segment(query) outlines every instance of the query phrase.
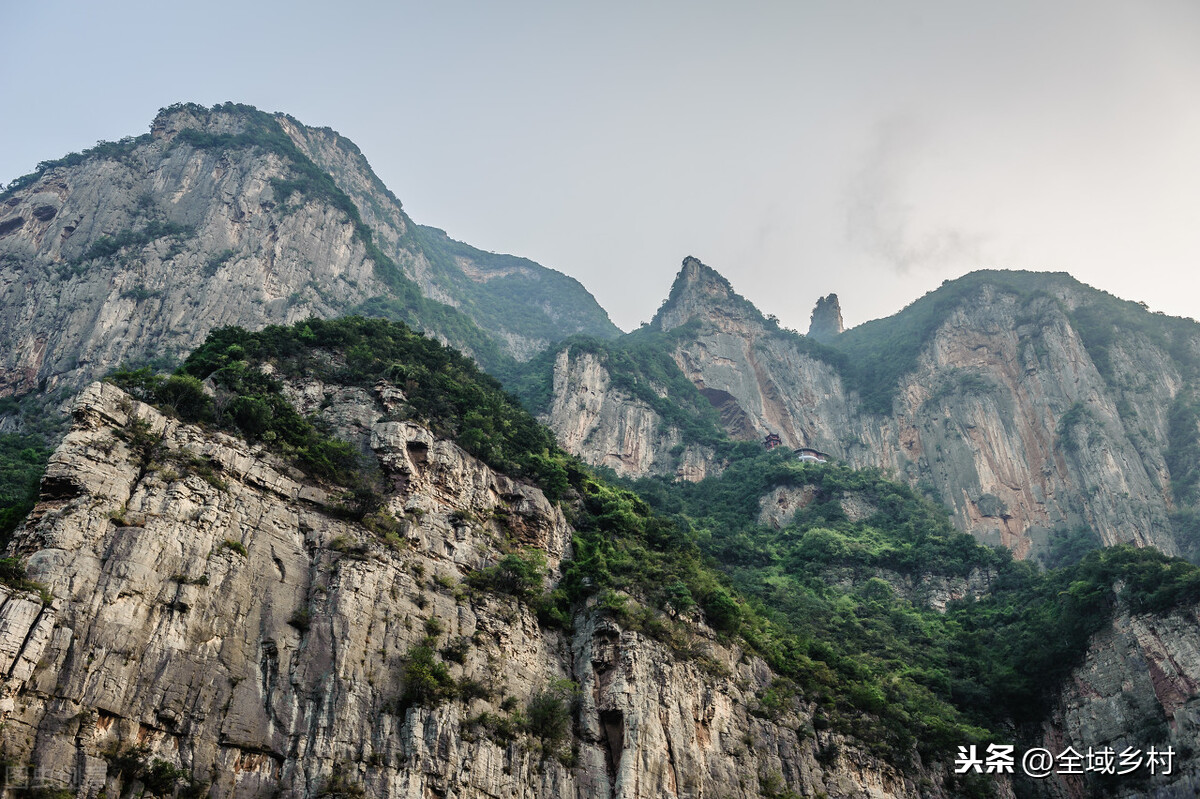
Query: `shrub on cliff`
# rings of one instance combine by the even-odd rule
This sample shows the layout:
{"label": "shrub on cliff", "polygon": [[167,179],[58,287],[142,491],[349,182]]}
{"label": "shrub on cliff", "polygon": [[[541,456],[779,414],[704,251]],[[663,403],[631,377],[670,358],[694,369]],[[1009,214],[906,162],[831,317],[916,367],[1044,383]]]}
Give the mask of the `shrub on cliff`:
{"label": "shrub on cliff", "polygon": [[405,659],[402,674],[402,692],[397,709],[402,713],[411,707],[433,707],[455,696],[456,685],[445,663],[436,659],[433,647],[423,644],[410,649]]}

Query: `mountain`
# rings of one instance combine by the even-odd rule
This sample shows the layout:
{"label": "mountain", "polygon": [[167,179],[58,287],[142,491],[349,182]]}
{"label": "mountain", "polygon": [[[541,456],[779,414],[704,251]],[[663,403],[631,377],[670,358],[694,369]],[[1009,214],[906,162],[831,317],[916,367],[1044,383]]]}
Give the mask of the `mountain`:
{"label": "mountain", "polygon": [[[112,385],[94,384],[77,401],[72,428],[52,459],[39,503],[14,545],[28,560],[28,577],[5,593],[10,709],[2,735],[6,754],[50,772],[84,764],[111,796],[179,788],[195,795],[241,796],[279,789],[317,796],[344,789],[382,796],[654,796],[743,792],[743,782],[843,794],[869,782],[895,796],[917,795],[913,767],[902,771],[840,732],[811,733],[812,704],[791,696],[761,719],[750,713],[775,680],[767,664],[703,622],[698,608],[722,609],[721,630],[734,631],[741,606],[695,560],[645,549],[647,511],[632,496],[594,482],[553,447],[536,426],[467,361],[399,327],[363,322],[305,324],[255,335],[223,330],[187,361],[185,376],[156,380],[144,372],[119,375],[118,382],[143,398],[172,402],[168,410],[150,407]],[[650,584],[675,581],[674,606],[650,604]],[[288,416],[312,411],[350,447]],[[512,432],[486,439],[471,432],[490,425]],[[506,464],[527,479],[515,481],[486,463]],[[346,486],[366,505],[344,506]],[[457,443],[436,433],[456,428]]]}
{"label": "mountain", "polygon": [[[1021,557],[1046,557],[1062,545],[1096,535],[1103,544],[1153,545],[1166,553],[1196,554],[1200,536],[1197,512],[1200,441],[1200,324],[1164,316],[1083,285],[1064,274],[977,272],[942,286],[891,317],[825,337],[826,343],[782,329],[735,292],[722,275],[689,258],[649,328],[595,347],[624,356],[597,355],[569,342],[530,367],[542,369],[543,397],[526,391],[567,448],[592,463],[608,465],[629,476],[665,474],[697,478],[721,469],[711,423],[704,433],[668,418],[647,397],[698,408],[697,396],[706,399],[728,439],[759,443],[773,433],[787,449],[810,447],[849,465],[880,467],[948,504],[959,527],[985,542],[1005,545]],[[640,419],[642,448],[635,451],[613,435],[612,419]],[[645,371],[652,358],[658,378]],[[641,393],[618,387],[638,384]]]}
{"label": "mountain", "polygon": [[[1020,797],[1194,795],[1200,783],[1200,568],[1172,555],[1196,556],[1200,537],[1200,325],[1153,314],[1063,276],[983,271],[946,284],[892,317],[844,331],[836,294],[819,299],[807,337],[766,318],[720,274],[689,257],[652,323],[621,336],[579,283],[524,259],[485,252],[413,223],[353,145],[331,131],[233,104],[165,108],[148,134],[47,163],[0,194],[0,529],[8,550],[0,561],[0,752],[33,774],[84,778],[82,796],[455,796]],[[1089,750],[1174,748],[1171,773],[1052,775],[956,774],[960,746]],[[31,792],[64,796],[54,783]]]}
{"label": "mountain", "polygon": [[355,311],[403,319],[497,370],[575,332],[606,338],[620,333],[579,282],[527,260],[482,252],[412,222],[355,145],[328,128],[308,128],[293,118],[231,103],[207,108],[183,103],[161,111],[148,133],[40,164],[36,172],[13,181],[0,196],[0,398],[75,391],[121,363],[176,363],[217,327],[234,324],[254,328],[316,316],[327,318]]}
{"label": "mountain", "polygon": [[[875,472],[802,463],[773,451],[733,464],[707,484],[661,483],[649,502],[590,473],[470,361],[397,323],[354,319],[212,333],[171,377],[135,369],[86,388],[74,405],[71,428],[51,459],[38,504],[12,542],[13,559],[0,561],[0,652],[6,665],[0,738],[6,757],[49,775],[78,775],[86,796],[248,796],[279,791],[308,796],[832,796],[931,797],[1096,794],[1104,777],[1031,779],[953,773],[956,747],[999,739],[1031,745],[1195,747],[1197,661],[1187,655],[1200,646],[1200,569],[1149,550],[1095,552],[1073,568],[1041,575],[951,529],[935,505]],[[797,582],[757,581],[788,596],[778,617],[739,591],[740,576],[762,553],[739,544],[731,584],[708,565],[710,554],[771,515],[794,533],[771,542]],[[1119,783],[1126,791],[1181,795],[1198,785],[1195,759],[1182,756],[1171,776],[1140,773]],[[788,521],[777,516],[783,496],[795,495]]]}

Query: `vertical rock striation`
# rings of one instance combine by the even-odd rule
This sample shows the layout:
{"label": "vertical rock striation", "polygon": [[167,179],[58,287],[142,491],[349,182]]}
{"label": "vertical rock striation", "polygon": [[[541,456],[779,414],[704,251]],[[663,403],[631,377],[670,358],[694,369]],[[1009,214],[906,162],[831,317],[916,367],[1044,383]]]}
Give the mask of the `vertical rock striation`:
{"label": "vertical rock striation", "polygon": [[597,354],[587,352],[572,353],[569,347],[557,353],[553,373],[553,403],[541,420],[557,432],[561,444],[572,453],[586,452],[589,463],[611,468],[620,476],[640,476],[648,474],[670,474],[694,482],[702,479],[712,471],[712,449],[698,445],[685,445],[679,431],[670,425],[648,404],[611,385],[608,373]]}
{"label": "vertical rock striation", "polygon": [[1194,755],[1200,740],[1200,609],[1193,607],[1166,615],[1120,613],[1110,628],[1094,637],[1082,665],[1076,669],[1061,694],[1052,717],[1042,727],[1040,745],[1057,752],[1069,745],[1081,753],[1110,749],[1115,752],[1136,751],[1142,759],[1151,750],[1173,750],[1169,775],[1164,762],[1153,776],[1147,764],[1122,777],[1109,774],[1083,774],[1055,778],[1058,796],[1181,797],[1200,793],[1200,765]]}
{"label": "vertical rock striation", "polygon": [[[1170,554],[1181,551],[1170,517],[1177,504],[1165,455],[1172,446],[1170,418],[1174,402],[1196,379],[1182,372],[1178,356],[1199,361],[1200,335],[1174,332],[1156,338],[1154,316],[1143,312],[1132,329],[1115,328],[1095,310],[1119,302],[1062,276],[1045,276],[1046,290],[1018,292],[1004,281],[976,275],[923,321],[929,332],[909,371],[897,376],[894,388],[884,378],[847,380],[864,358],[843,342],[857,330],[838,335],[833,349],[777,327],[714,271],[689,257],[651,327],[669,334],[666,345],[681,372],[719,409],[726,431],[736,439],[756,441],[775,433],[788,448],[812,447],[852,465],[881,467],[940,496],[952,510],[957,524],[983,542],[1004,545],[1022,557],[1044,550],[1053,534],[1083,525],[1095,530],[1105,544],[1153,545]],[[598,415],[621,416],[627,400],[618,394],[592,402]],[[593,463],[601,453],[584,442],[563,437],[568,448]],[[556,385],[555,408],[570,408],[569,385]],[[569,412],[549,418],[560,433],[577,423]],[[660,427],[643,437],[644,447],[673,438]],[[1087,313],[1091,322],[1089,346],[1078,326]],[[923,309],[903,311],[896,319],[917,318]],[[889,397],[886,407],[862,392]],[[883,335],[876,347],[896,346]]]}
{"label": "vertical rock striation", "polygon": [[839,300],[836,294],[831,293],[825,297],[819,298],[812,312],[808,336],[822,343],[827,343],[844,330]]}
{"label": "vertical rock striation", "polygon": [[[507,356],[525,358],[556,340],[581,332],[606,338],[619,332],[583,287],[568,277],[523,259],[509,273],[492,266],[493,256],[421,231],[375,174],[356,146],[331,130],[306,127],[290,117],[230,104],[209,109],[183,104],[162,110],[147,134],[47,163],[0,195],[0,397],[39,392],[73,392],[122,363],[169,362],[196,347],[211,329],[231,324],[253,329],[315,316],[329,318],[357,311],[397,316],[488,363]],[[452,243],[466,255],[446,254]]]}
{"label": "vertical rock striation", "polygon": [[[768,713],[755,708],[774,678],[763,662],[694,621],[686,658],[638,631],[623,629],[597,607],[580,609],[569,633],[539,626],[535,613],[514,597],[468,589],[462,576],[498,560],[503,540],[543,550],[553,568],[570,553],[571,527],[538,489],[507,479],[416,424],[387,418],[399,389],[382,383],[372,392],[309,381],[288,388],[298,405],[318,409],[330,424],[368,443],[392,485],[385,506],[400,522],[400,538],[383,540],[335,512],[337,496],[272,459],[261,447],[169,419],[110,386],[95,384],[80,397],[71,430],[51,460],[41,501],[13,543],[53,598],[0,589],[0,654],[7,666],[0,709],[5,756],[51,773],[88,775],[81,796],[126,796],[141,789],[128,767],[138,759],[170,763],[212,796],[307,795],[357,785],[377,797],[756,797],[766,790],[844,797],[950,797],[943,770],[915,765],[902,772],[846,738],[812,728],[812,706],[800,698]],[[523,731],[512,715],[564,678],[579,685],[579,707],[564,741],[541,740]],[[460,691],[452,699],[406,702],[406,666],[432,637]]]}

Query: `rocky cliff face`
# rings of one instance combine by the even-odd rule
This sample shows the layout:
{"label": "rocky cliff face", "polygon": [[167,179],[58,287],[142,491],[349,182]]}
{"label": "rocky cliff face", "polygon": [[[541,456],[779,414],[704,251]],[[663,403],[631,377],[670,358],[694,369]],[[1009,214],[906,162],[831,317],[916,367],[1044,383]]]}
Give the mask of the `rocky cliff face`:
{"label": "rocky cliff face", "polygon": [[[151,137],[125,149],[119,158],[93,158],[73,166],[49,169],[38,181],[8,198],[4,207],[10,225],[0,241],[0,351],[0,391],[6,395],[76,387],[123,362],[176,357],[195,347],[211,328],[232,324],[255,326],[300,319],[310,314],[330,316],[386,291],[344,215],[325,203],[300,201],[285,213],[270,181],[288,175],[288,165],[275,156],[250,150],[237,153],[170,144],[190,118],[159,117]],[[238,129],[235,117],[219,114],[205,130],[216,135]]]}
{"label": "rocky cliff face", "polygon": [[824,343],[829,341],[844,331],[839,299],[836,294],[831,294],[825,297],[819,298],[812,313],[808,336]]}
{"label": "rocky cliff face", "polygon": [[[495,274],[452,261],[424,239],[354,145],[332,131],[305,127],[291,118],[237,106],[208,109],[187,105],[168,108],[155,120],[150,134],[50,163],[0,196],[0,396],[78,388],[120,364],[175,358],[197,346],[209,330],[229,324],[253,329],[313,316],[333,317],[362,307],[403,317],[480,358],[502,352],[524,358],[549,342],[578,331],[607,336],[618,332],[581,285],[557,273],[526,261],[520,274],[506,276],[508,317],[500,318],[476,296],[496,291]],[[554,285],[554,312],[547,312],[545,295],[537,286]]]}
{"label": "rocky cliff face", "polygon": [[[1005,545],[1023,558],[1043,548],[1052,532],[1087,524],[1108,544],[1153,545],[1170,554],[1180,551],[1168,515],[1176,507],[1164,454],[1170,447],[1169,417],[1173,401],[1189,383],[1164,345],[1137,331],[1115,335],[1104,347],[1102,364],[1085,344],[1071,314],[1095,291],[1061,280],[1054,293],[1029,296],[984,281],[941,317],[910,372],[901,376],[889,413],[868,410],[859,392],[848,384],[838,358],[853,366],[852,358],[832,350],[815,350],[809,339],[781,330],[735,293],[724,277],[689,258],[652,326],[663,331],[687,331],[671,338],[671,353],[681,371],[719,408],[727,431],[735,438],[759,441],[773,433],[789,448],[813,447],[854,466],[879,466],[939,494],[954,512],[957,524],[984,542]],[[573,439],[563,439],[583,457],[594,461],[597,452]],[[568,414],[551,419],[556,430],[569,430],[574,421]],[[647,444],[670,439],[671,432],[657,429],[643,439]],[[626,411],[619,396],[602,413],[617,417]],[[570,407],[571,399],[556,394],[555,407]],[[1195,350],[1198,341],[1179,340],[1178,348]]]}
{"label": "rocky cliff face", "polygon": [[557,354],[553,371],[553,404],[541,420],[556,431],[564,448],[573,453],[587,453],[588,462],[610,468],[621,476],[640,476],[650,474],[672,474],[681,479],[699,481],[712,472],[712,449],[696,445],[686,446],[679,431],[671,426],[648,404],[612,386],[608,373],[599,356],[590,352],[572,353],[568,347]]}
{"label": "rocky cliff face", "polygon": [[[309,382],[288,388],[298,404],[319,409],[331,425],[369,446],[392,484],[385,507],[398,521],[396,534],[382,538],[338,514],[335,495],[239,439],[182,424],[106,385],[95,384],[80,397],[71,430],[51,461],[40,503],[12,545],[53,598],[4,589],[0,612],[0,648],[5,664],[2,743],[8,760],[83,781],[82,797],[131,795],[149,778],[136,765],[160,760],[181,770],[169,779],[218,796],[310,795],[359,785],[377,797],[758,796],[769,790],[846,797],[952,796],[941,771],[900,772],[846,740],[812,728],[812,707],[800,699],[771,713],[755,709],[774,677],[762,662],[694,623],[688,658],[590,608],[580,609],[571,632],[546,629],[518,598],[467,588],[463,575],[495,562],[504,547],[529,546],[544,550],[552,567],[570,554],[571,530],[559,509],[534,488],[509,480],[413,423],[388,421],[388,407],[402,395],[386,383],[371,392]],[[540,738],[519,725],[520,714],[565,678],[579,685],[578,702],[563,740]],[[422,648],[445,665],[458,690],[452,697],[411,701],[412,664]]]}
{"label": "rocky cliff face", "polygon": [[1200,766],[1194,756],[1200,734],[1200,610],[1194,607],[1164,616],[1120,614],[1109,629],[1094,637],[1083,665],[1074,672],[1037,744],[1057,753],[1069,745],[1081,753],[1111,749],[1118,753],[1133,749],[1144,758],[1151,748],[1161,751],[1172,749],[1170,774],[1163,774],[1165,762],[1153,777],[1147,764],[1123,778],[1112,775],[1088,774],[1055,778],[1053,794],[1064,797],[1087,797],[1101,794],[1123,797],[1159,796],[1168,797],[1194,796],[1200,789]]}

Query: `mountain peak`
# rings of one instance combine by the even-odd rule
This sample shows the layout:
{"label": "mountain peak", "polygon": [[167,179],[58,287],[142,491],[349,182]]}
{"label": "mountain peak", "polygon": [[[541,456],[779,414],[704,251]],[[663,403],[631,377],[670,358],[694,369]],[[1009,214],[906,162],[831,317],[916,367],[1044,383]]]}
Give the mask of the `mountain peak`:
{"label": "mountain peak", "polygon": [[151,135],[159,139],[171,139],[183,130],[193,130],[212,135],[235,135],[246,132],[248,127],[272,118],[269,114],[249,105],[229,102],[208,107],[196,103],[180,102],[160,109],[151,126]]}
{"label": "mountain peak", "polygon": [[728,297],[733,293],[731,285],[727,280],[715,270],[705,265],[699,259],[689,255],[683,260],[681,268],[672,286],[670,299],[675,299],[678,295],[688,291],[701,292],[711,297],[718,298]]}
{"label": "mountain peak", "polygon": [[834,292],[827,296],[819,298],[812,312],[808,336],[822,343],[826,343],[834,337],[844,331],[839,299]]}
{"label": "mountain peak", "polygon": [[683,260],[681,268],[674,281],[669,295],[655,316],[651,324],[658,329],[669,330],[679,326],[696,317],[708,315],[714,307],[731,305],[753,307],[750,303],[735,292],[728,280],[718,272],[691,255]]}
{"label": "mountain peak", "polygon": [[[579,332],[607,339],[619,332],[593,298],[576,280],[527,260],[492,254],[443,237],[422,234],[355,145],[329,128],[312,128],[285,114],[264,112],[248,105],[178,103],[161,109],[148,132],[39,164],[37,171],[12,181],[0,195],[0,287],[20,282],[21,293],[0,293],[0,395],[81,387],[123,362],[144,362],[150,353],[190,350],[213,328],[233,324],[255,329],[308,316],[327,318],[355,313],[400,319],[496,368],[531,356],[551,343]],[[104,319],[122,318],[137,335],[113,336]],[[29,315],[20,310],[32,295],[52,310]],[[79,297],[79,306],[58,301],[64,296]]]}

